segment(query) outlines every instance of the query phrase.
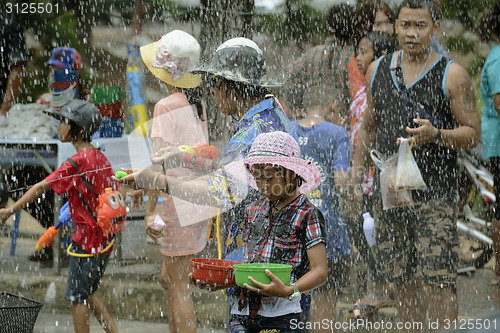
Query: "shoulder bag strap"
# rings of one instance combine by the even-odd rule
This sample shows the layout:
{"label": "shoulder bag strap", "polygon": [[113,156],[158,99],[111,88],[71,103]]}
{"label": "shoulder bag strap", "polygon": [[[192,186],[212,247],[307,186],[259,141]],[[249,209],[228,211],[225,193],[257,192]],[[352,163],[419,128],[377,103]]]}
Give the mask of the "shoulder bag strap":
{"label": "shoulder bag strap", "polygon": [[[70,158],[68,158],[68,162],[73,166],[84,182],[91,190],[98,199],[98,197],[97,193],[94,190],[91,184],[87,178],[83,175],[77,166],[74,160]],[[97,221],[97,218],[95,214],[88,203],[83,196],[78,190],[77,192],[78,194],[83,204],[84,204],[94,220],[95,221]]]}
{"label": "shoulder bag strap", "polygon": [[404,79],[403,71],[402,66],[402,52],[398,55],[397,59],[396,66],[395,68],[391,68],[395,73],[395,77],[402,96],[405,107],[405,109],[406,113],[409,118],[413,118],[412,113],[412,109],[410,101],[410,97],[409,99],[407,89]]}

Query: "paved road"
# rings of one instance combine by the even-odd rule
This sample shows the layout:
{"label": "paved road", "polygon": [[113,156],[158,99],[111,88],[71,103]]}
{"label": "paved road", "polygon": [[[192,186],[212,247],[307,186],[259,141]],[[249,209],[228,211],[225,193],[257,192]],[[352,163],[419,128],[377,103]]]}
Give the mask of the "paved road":
{"label": "paved road", "polygon": [[[165,309],[164,293],[157,280],[160,267],[161,256],[157,255],[158,249],[152,244],[148,244],[146,253],[149,259],[133,263],[110,263],[107,270],[101,292],[106,292],[105,284],[112,287],[107,297],[107,301],[118,303],[112,313],[118,317],[117,323],[121,332],[168,332],[168,324],[161,314]],[[9,256],[10,238],[0,236],[0,290],[22,295],[43,301],[50,281],[56,281],[58,297],[56,304],[45,304],[36,323],[35,332],[73,332],[70,305],[62,297],[67,276],[66,269],[62,269],[61,275],[55,275],[54,269],[45,268],[36,263],[29,262],[26,258],[33,250],[36,242],[34,238],[19,238],[15,256]],[[500,286],[491,285],[491,265],[468,276],[459,276],[458,282],[459,319],[464,320],[487,317],[490,313],[500,310]],[[223,297],[218,293],[210,293],[194,290],[193,295],[196,305],[198,321],[206,328],[200,328],[198,332],[222,332],[221,324],[225,315],[225,307]],[[345,291],[337,306],[338,318],[342,318],[342,314],[350,308],[353,299],[362,296],[363,291],[358,287],[357,277],[362,265],[355,264],[350,275],[352,283]],[[387,307],[369,319],[373,322],[390,321],[394,323],[397,321],[397,309]],[[397,330],[366,330],[358,329],[354,332],[397,332]],[[93,320],[91,332],[102,332],[97,321]],[[496,330],[490,329],[491,332],[500,331],[500,318]]]}
{"label": "paved road", "polygon": [[[57,314],[41,312],[36,322],[33,333],[55,333],[74,332],[72,318],[71,314]],[[166,333],[170,332],[166,322],[158,323],[143,321],[138,321],[119,319],[116,322],[120,333],[135,333],[140,332],[155,333],[157,332]],[[90,333],[99,332],[103,332],[103,330],[95,318],[92,318],[91,322]],[[197,333],[221,333],[224,331],[220,329],[198,328]]]}

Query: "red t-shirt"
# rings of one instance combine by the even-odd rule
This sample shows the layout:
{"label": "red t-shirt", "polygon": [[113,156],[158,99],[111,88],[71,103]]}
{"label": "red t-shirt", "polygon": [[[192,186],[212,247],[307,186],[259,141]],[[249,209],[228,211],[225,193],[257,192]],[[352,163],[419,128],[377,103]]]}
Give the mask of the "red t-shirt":
{"label": "red t-shirt", "polygon": [[[73,233],[73,240],[79,244],[85,251],[91,254],[97,254],[107,247],[113,238],[113,236],[103,237],[101,230],[80,198],[77,192],[81,193],[96,215],[98,205],[98,201],[91,189],[85,184],[81,177],[75,169],[67,160],[58,169],[45,178],[55,192],[60,195],[66,192],[68,196],[70,216],[75,223]],[[113,188],[114,184],[111,178],[113,174],[111,165],[105,156],[97,148],[93,148],[83,150],[71,157],[75,162],[78,168],[86,177],[92,185],[93,189],[98,195],[104,192],[105,188],[109,187]]]}

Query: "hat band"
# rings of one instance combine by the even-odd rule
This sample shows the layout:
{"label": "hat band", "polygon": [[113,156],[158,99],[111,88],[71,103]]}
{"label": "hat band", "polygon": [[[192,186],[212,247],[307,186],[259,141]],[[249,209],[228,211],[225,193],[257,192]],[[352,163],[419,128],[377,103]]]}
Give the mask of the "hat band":
{"label": "hat band", "polygon": [[291,157],[291,156],[277,152],[273,151],[260,150],[257,150],[249,152],[248,157],[249,158],[254,157],[265,156],[284,157]]}

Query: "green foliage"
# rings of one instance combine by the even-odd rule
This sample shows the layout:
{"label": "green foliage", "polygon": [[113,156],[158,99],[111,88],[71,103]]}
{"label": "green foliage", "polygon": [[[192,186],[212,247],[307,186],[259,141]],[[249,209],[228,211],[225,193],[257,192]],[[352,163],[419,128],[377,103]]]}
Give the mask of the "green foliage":
{"label": "green foliage", "polygon": [[476,56],[472,62],[468,65],[467,70],[469,74],[473,77],[480,75],[482,68],[484,65],[486,58],[485,56],[480,55],[476,55]]}
{"label": "green foliage", "polygon": [[484,104],[481,98],[480,89],[480,84],[476,84],[475,87],[475,93],[476,105],[478,113],[478,117],[481,121],[484,105]]}
{"label": "green foliage", "polygon": [[442,19],[457,20],[462,23],[471,30],[474,30],[474,26],[478,18],[485,8],[492,7],[494,3],[499,0],[443,0],[440,10],[440,14]]}
{"label": "green foliage", "polygon": [[[298,43],[309,42],[316,44],[323,42],[327,35],[326,28],[326,16],[323,12],[316,10],[308,5],[306,1],[302,0],[288,0],[282,4],[278,14],[260,14],[255,16],[254,21],[254,27],[256,32],[266,33],[274,37],[275,41],[282,44],[288,43],[291,40],[296,40]],[[284,10],[285,14],[281,14]]]}
{"label": "green foliage", "polygon": [[467,39],[460,35],[456,36],[448,36],[446,43],[447,48],[452,51],[458,52],[464,55],[468,54],[470,52],[474,52],[476,46],[476,42],[472,40]]}
{"label": "green foliage", "polygon": [[82,54],[86,53],[81,41],[77,39],[76,31],[78,28],[78,23],[73,11],[70,11],[48,22],[45,28],[44,35],[39,37],[45,50],[50,50],[59,46],[69,46],[74,48]]}
{"label": "green foliage", "polygon": [[153,6],[157,11],[166,12],[167,12],[173,15],[178,15],[179,11],[176,4],[173,1],[169,0],[152,0]]}

